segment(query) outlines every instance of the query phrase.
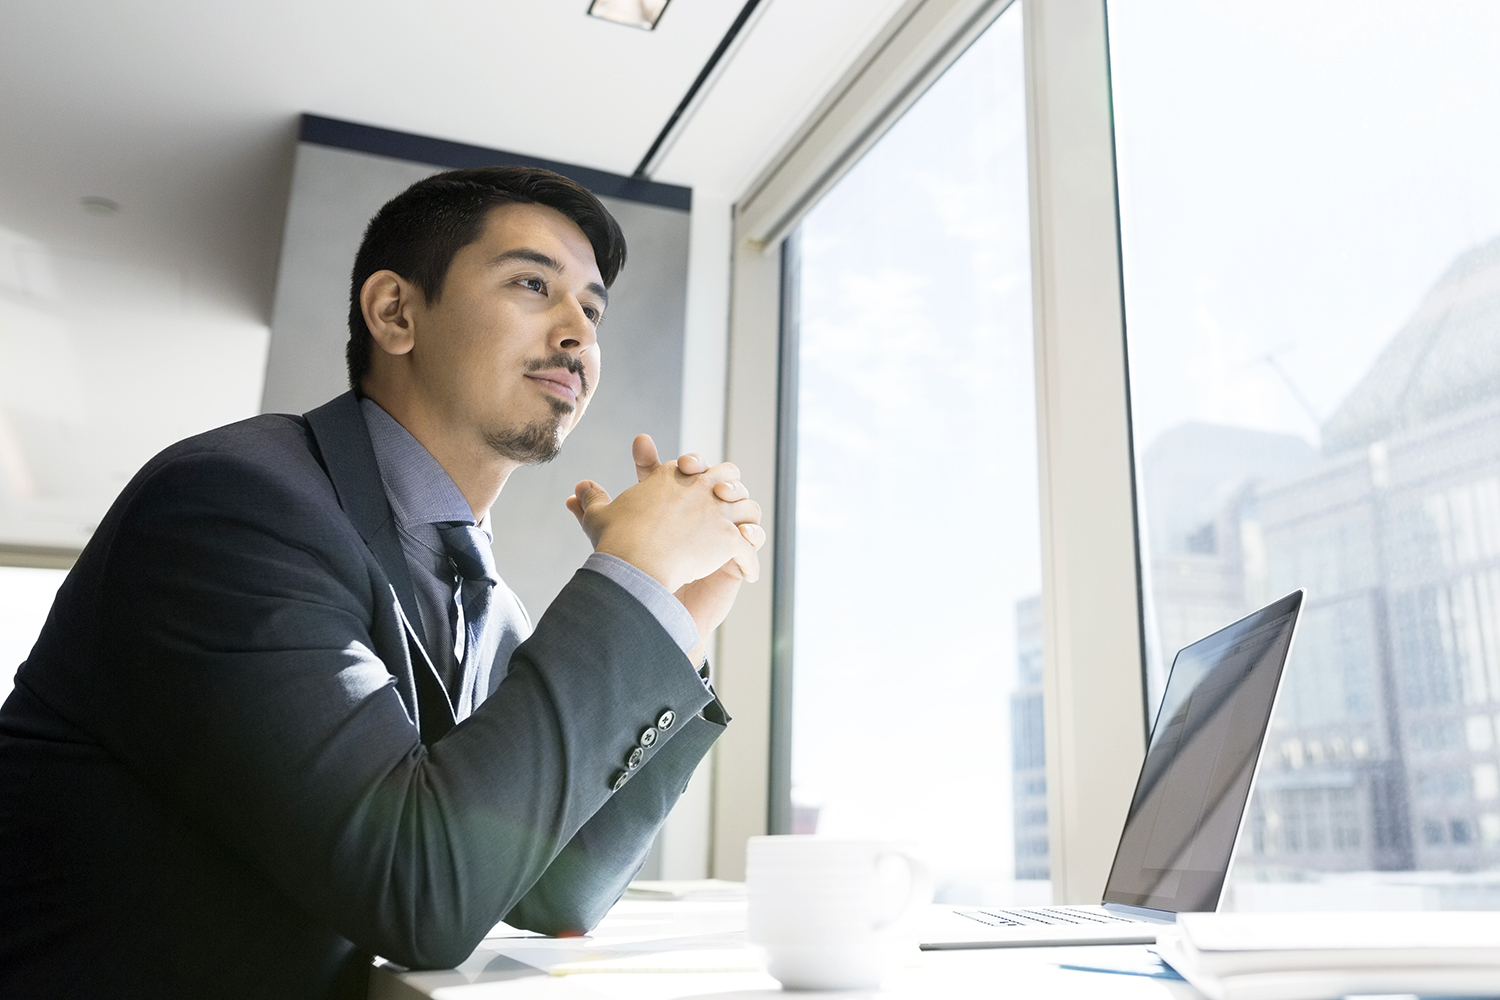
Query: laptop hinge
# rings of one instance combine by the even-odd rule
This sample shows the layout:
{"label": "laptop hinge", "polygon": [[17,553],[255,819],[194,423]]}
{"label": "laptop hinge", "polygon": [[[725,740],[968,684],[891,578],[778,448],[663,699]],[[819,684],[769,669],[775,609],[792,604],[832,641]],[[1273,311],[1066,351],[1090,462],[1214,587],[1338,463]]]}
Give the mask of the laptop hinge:
{"label": "laptop hinge", "polygon": [[1151,921],[1165,923],[1176,923],[1176,912],[1109,902],[1103,902],[1102,907],[1106,910],[1116,914]]}

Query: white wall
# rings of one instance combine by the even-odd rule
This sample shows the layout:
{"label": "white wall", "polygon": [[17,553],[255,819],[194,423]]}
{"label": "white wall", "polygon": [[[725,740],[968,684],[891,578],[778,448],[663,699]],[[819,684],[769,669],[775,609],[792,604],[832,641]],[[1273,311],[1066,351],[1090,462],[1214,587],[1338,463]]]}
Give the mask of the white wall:
{"label": "white wall", "polygon": [[[731,203],[727,198],[695,191],[691,223],[681,397],[681,452],[696,452],[712,463],[724,458],[724,445],[732,227]],[[659,836],[659,877],[669,879],[700,879],[710,875],[716,750],[703,760]],[[770,484],[751,484],[751,489],[766,505]],[[715,663],[720,659],[716,645],[710,642],[710,660]],[[759,586],[770,588],[768,576]]]}

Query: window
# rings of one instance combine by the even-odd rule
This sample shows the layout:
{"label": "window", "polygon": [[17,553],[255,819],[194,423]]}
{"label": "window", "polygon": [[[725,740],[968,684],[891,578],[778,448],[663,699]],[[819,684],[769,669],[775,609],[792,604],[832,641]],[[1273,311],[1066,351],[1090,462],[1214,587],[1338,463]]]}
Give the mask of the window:
{"label": "window", "polygon": [[1152,1],[1108,4],[1117,139],[1124,278],[1151,688],[1157,697],[1174,650],[1297,586],[1309,593],[1234,879],[1237,905],[1255,905],[1257,883],[1295,880],[1331,894],[1352,878],[1329,873],[1410,870],[1472,871],[1500,866],[1499,780],[1493,724],[1500,709],[1500,184],[1500,6],[1487,3]]}
{"label": "window", "polygon": [[56,592],[66,575],[66,570],[10,567],[0,566],[0,702],[9,695],[15,670],[27,657],[44,623]]}
{"label": "window", "polygon": [[1025,114],[1020,3],[1003,14],[806,217],[786,248],[789,349],[796,357],[795,443],[795,572],[791,655],[790,826],[794,831],[895,837],[919,842],[935,864],[939,899],[1004,902],[1015,898],[1011,878],[1047,878],[1046,784],[1042,742],[1040,584]]}

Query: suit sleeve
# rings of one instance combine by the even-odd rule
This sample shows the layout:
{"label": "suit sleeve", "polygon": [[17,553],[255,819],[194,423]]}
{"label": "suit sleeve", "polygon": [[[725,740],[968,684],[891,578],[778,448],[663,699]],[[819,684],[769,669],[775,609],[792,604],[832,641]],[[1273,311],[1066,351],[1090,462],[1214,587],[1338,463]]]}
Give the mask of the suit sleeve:
{"label": "suit sleeve", "polygon": [[653,839],[701,760],[724,729],[724,724],[697,717],[688,720],[682,732],[586,822],[548,867],[539,880],[504,918],[509,925],[554,935],[578,935],[592,929],[619,898],[642,865]]}
{"label": "suit sleeve", "polygon": [[[420,742],[376,641],[389,587],[332,497],[244,459],[211,452],[174,459],[147,478],[130,498],[110,549],[100,594],[102,640],[112,646],[92,684],[94,727],[103,744],[146,784],[289,896],[361,947],[415,968],[454,965],[557,864],[555,916],[566,921],[585,919],[614,885],[589,893],[564,872],[617,860],[603,845],[610,829],[631,829],[662,807],[678,768],[653,765],[702,755],[692,724],[661,734],[645,773],[660,774],[663,787],[631,781],[622,797],[611,786],[641,729],[666,709],[691,720],[711,698],[684,664],[682,653],[646,610],[598,574],[579,572],[515,653],[505,682],[467,719],[429,749]],[[596,815],[605,817],[572,855],[559,857]]]}

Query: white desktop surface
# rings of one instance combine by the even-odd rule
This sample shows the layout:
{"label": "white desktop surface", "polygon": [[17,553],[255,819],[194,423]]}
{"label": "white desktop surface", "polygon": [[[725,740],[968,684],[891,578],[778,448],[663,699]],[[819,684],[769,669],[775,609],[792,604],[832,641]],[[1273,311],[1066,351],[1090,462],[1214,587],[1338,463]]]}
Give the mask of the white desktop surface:
{"label": "white desktop surface", "polygon": [[[744,902],[624,901],[618,904],[587,938],[553,939],[519,935],[490,937],[456,970],[405,973],[377,967],[372,974],[370,1000],[482,1000],[666,1000],[725,996],[745,1000],[782,996],[780,985],[762,970],[758,954],[746,942]],[[913,943],[908,957],[890,974],[882,991],[803,993],[809,998],[869,997],[893,1000],[936,997],[1064,1000],[1107,997],[1123,1000],[1201,1000],[1202,995],[1184,982],[1136,975],[1064,969],[1061,964],[1129,967],[1152,958],[1143,946],[1048,948],[919,952]]]}

